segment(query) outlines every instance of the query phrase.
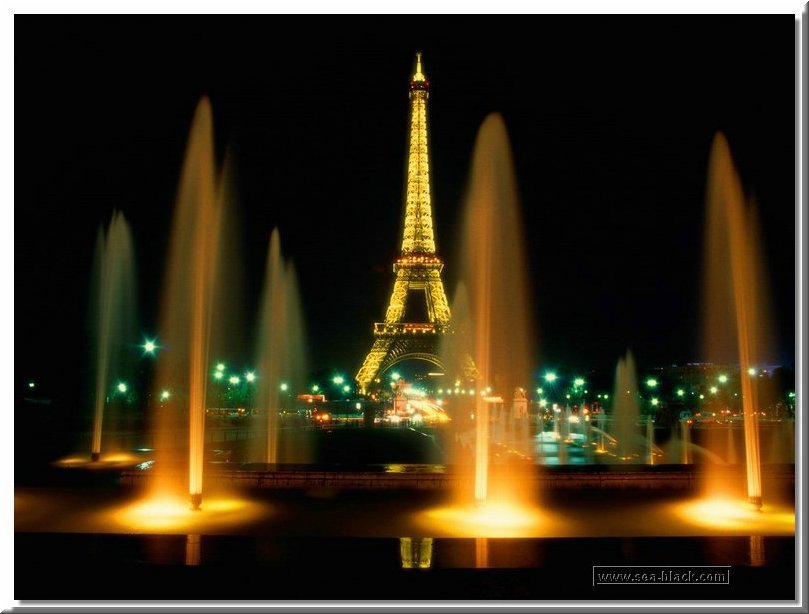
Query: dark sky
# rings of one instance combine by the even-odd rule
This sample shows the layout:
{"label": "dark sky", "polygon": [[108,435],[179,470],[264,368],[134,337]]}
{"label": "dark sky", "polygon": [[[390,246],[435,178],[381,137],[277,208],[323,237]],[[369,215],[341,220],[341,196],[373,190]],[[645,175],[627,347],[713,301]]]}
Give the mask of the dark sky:
{"label": "dark sky", "polygon": [[505,119],[512,143],[528,241],[542,365],[609,371],[629,347],[642,367],[700,360],[700,296],[705,182],[710,143],[716,130],[725,131],[746,187],[759,202],[783,363],[794,362],[795,29],[793,16],[294,16],[15,17],[15,375],[82,381],[89,351],[86,327],[91,262],[97,228],[118,207],[132,224],[139,273],[141,331],[155,332],[174,197],[192,114],[201,95],[211,97],[220,159],[229,147],[234,156],[242,250],[232,254],[232,266],[244,272],[246,329],[255,314],[270,231],[279,226],[284,253],[296,261],[314,368],[337,368],[353,376],[372,340],[371,324],[383,317],[392,282],[391,264],[400,246],[408,119],[407,85],[416,50],[421,50],[432,87],[429,111],[434,213],[448,294],[455,294],[454,248],[475,133],[488,112],[499,111]]}

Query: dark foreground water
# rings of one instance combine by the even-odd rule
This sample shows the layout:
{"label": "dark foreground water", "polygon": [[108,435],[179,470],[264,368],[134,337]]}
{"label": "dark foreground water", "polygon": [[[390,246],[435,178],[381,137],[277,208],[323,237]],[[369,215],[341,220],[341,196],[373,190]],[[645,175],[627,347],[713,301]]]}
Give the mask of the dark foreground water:
{"label": "dark foreground water", "polygon": [[[560,600],[650,599],[681,600],[794,599],[794,539],[790,537],[744,537],[476,539],[466,538],[435,538],[428,543],[390,538],[355,538],[194,535],[137,535],[82,533],[16,533],[14,542],[15,600],[220,600],[235,601],[314,600]],[[593,566],[689,566],[698,573],[707,565],[728,566],[727,583],[704,585],[683,583],[606,585],[596,582]],[[428,568],[406,568],[419,562]]]}

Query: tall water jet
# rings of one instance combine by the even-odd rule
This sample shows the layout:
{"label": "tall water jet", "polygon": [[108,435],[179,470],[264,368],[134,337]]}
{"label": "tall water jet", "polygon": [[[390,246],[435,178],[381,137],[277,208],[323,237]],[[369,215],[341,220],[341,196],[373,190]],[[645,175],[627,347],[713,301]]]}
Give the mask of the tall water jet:
{"label": "tall water jet", "polygon": [[291,262],[285,263],[282,255],[280,236],[277,227],[271,234],[268,250],[264,284],[259,318],[257,355],[261,382],[258,388],[258,403],[266,420],[263,451],[254,451],[266,463],[274,464],[279,462],[279,411],[288,404],[289,392],[301,389],[305,372],[304,341],[304,328],[295,268]]}
{"label": "tall water jet", "polygon": [[[158,390],[176,390],[174,407],[161,409],[157,418],[157,448],[159,465],[173,467],[179,460],[179,433],[185,432],[182,426],[183,418],[188,419],[188,490],[193,510],[201,506],[208,360],[214,281],[221,221],[214,156],[212,114],[209,99],[203,98],[197,106],[186,151],[176,202],[171,238],[161,323],[162,338],[166,340],[166,350],[157,374]],[[160,479],[155,486],[162,494],[177,486]]]}
{"label": "tall water jet", "polygon": [[[135,278],[133,248],[129,227],[122,213],[115,211],[106,233],[100,227],[96,244],[94,280],[94,323],[96,327],[96,354],[95,393],[91,448],[91,460],[95,462],[99,460],[101,452],[104,409],[107,402],[111,371],[122,377],[124,369],[123,344],[131,342],[134,337]],[[121,381],[120,385],[126,392],[126,384]]]}
{"label": "tall water jet", "polygon": [[705,337],[707,357],[718,362],[738,362],[743,415],[746,465],[747,497],[752,504],[760,508],[762,503],[761,464],[757,413],[761,410],[755,367],[769,360],[773,332],[766,300],[767,296],[756,209],[752,202],[748,205],[725,138],[721,133],[717,133],[712,144],[707,183],[706,263],[705,290],[707,301]]}
{"label": "tall water jet", "polygon": [[487,499],[489,492],[488,448],[489,444],[489,398],[512,400],[516,388],[524,387],[530,382],[534,337],[530,316],[529,286],[526,274],[526,259],[518,197],[509,142],[504,122],[500,114],[490,114],[479,129],[474,151],[465,213],[461,261],[462,269],[461,278],[469,292],[471,332],[470,344],[472,357],[478,372],[475,414],[476,430],[476,455],[474,489],[475,500],[480,503]]}
{"label": "tall water jet", "polygon": [[637,439],[639,435],[637,425],[640,415],[636,369],[632,353],[628,350],[625,357],[619,360],[616,367],[615,386],[612,398],[613,402],[611,433],[617,440],[619,458],[624,461],[630,461],[638,456],[639,450]]}

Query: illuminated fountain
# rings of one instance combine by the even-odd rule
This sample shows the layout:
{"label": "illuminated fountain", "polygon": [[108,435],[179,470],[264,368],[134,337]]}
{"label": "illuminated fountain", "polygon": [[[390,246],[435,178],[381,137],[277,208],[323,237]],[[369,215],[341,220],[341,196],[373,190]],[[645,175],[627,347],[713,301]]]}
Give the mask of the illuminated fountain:
{"label": "illuminated fountain", "polygon": [[204,439],[211,317],[213,311],[215,271],[218,252],[222,190],[218,190],[214,156],[212,114],[209,99],[203,98],[198,105],[193,121],[177,195],[164,294],[161,338],[165,339],[166,350],[157,372],[157,391],[172,390],[175,401],[168,407],[161,407],[156,418],[157,479],[154,485],[161,496],[178,488],[168,470],[177,468],[183,447],[181,433],[187,432],[188,490],[193,510],[201,506],[204,452]]}
{"label": "illuminated fountain", "polygon": [[523,240],[518,197],[509,142],[504,122],[500,115],[492,114],[485,119],[479,131],[473,154],[464,225],[461,263],[463,267],[462,278],[469,291],[470,319],[472,325],[471,354],[478,371],[478,388],[492,388],[492,396],[476,395],[475,419],[477,428],[474,497],[479,504],[485,502],[489,495],[489,465],[488,460],[490,399],[496,396],[511,400],[515,390],[530,382],[534,334],[530,319],[529,285],[526,276],[526,253]]}
{"label": "illuminated fountain", "polygon": [[[285,263],[282,257],[279,232],[276,228],[271,235],[268,251],[263,294],[259,319],[259,330],[257,351],[260,381],[257,400],[266,421],[263,451],[254,451],[254,455],[271,464],[279,463],[279,413],[284,405],[288,390],[299,390],[305,373],[303,320],[295,270],[292,263]],[[305,460],[304,455],[298,450],[298,460]]]}
{"label": "illuminated fountain", "polygon": [[705,285],[707,300],[705,339],[708,358],[738,363],[744,424],[747,494],[749,502],[760,509],[762,503],[761,461],[757,412],[761,412],[759,388],[755,377],[756,365],[768,360],[772,334],[767,306],[756,210],[752,203],[748,205],[725,138],[722,134],[717,134],[713,141],[708,175],[706,241],[706,268]]}
{"label": "illuminated fountain", "polygon": [[615,386],[612,398],[613,402],[611,433],[617,441],[617,447],[618,457],[623,461],[632,461],[638,457],[640,448],[638,444],[638,429],[637,425],[640,414],[638,398],[637,377],[634,359],[631,352],[627,351],[625,358],[619,360],[616,367]]}
{"label": "illuminated fountain", "polygon": [[[134,262],[132,242],[129,227],[122,213],[114,212],[107,232],[99,229],[96,246],[96,266],[94,278],[97,285],[96,310],[93,320],[97,325],[95,399],[91,446],[91,460],[97,462],[101,456],[104,410],[108,397],[111,371],[120,376],[124,370],[122,344],[133,338],[134,310],[135,301],[134,290]],[[127,383],[119,382],[117,391],[125,394]]]}

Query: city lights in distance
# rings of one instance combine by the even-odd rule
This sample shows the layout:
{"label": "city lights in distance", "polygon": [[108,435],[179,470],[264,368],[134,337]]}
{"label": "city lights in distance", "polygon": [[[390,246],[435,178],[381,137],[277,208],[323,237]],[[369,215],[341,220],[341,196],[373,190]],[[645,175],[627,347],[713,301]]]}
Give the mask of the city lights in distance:
{"label": "city lights in distance", "polygon": [[231,376],[228,381],[229,381],[230,384],[239,384],[240,382],[240,378],[237,376]]}
{"label": "city lights in distance", "polygon": [[311,390],[314,392],[318,392],[320,389],[319,385],[315,384],[313,386],[312,384]]}
{"label": "city lights in distance", "polygon": [[214,374],[214,378],[218,380],[221,380],[223,377],[223,372],[218,370]]}
{"label": "city lights in distance", "polygon": [[755,376],[757,373],[757,371],[755,367],[750,367],[747,369],[747,373],[752,376]]}
{"label": "city lights in distance", "polygon": [[121,382],[117,384],[117,390],[122,393],[126,393],[128,389],[127,383]]}
{"label": "city lights in distance", "polygon": [[338,376],[333,377],[332,382],[337,385],[342,385],[345,381],[343,377],[338,375]]}
{"label": "city lights in distance", "polygon": [[249,372],[245,374],[245,377],[246,381],[250,382],[254,382],[256,378],[254,372]]}
{"label": "city lights in distance", "polygon": [[646,382],[647,386],[651,388],[655,388],[658,384],[657,380],[653,378],[650,378],[646,380]]}
{"label": "city lights in distance", "polygon": [[556,381],[557,377],[557,375],[553,372],[549,372],[544,375],[545,382],[546,381],[552,383]]}
{"label": "city lights in distance", "polygon": [[716,386],[712,386],[710,389],[710,391],[712,394],[716,394],[718,392],[718,388]]}
{"label": "city lights in distance", "polygon": [[723,374],[718,377],[718,381],[721,383],[727,383],[728,379],[727,375],[726,375]]}
{"label": "city lights in distance", "polygon": [[161,392],[160,399],[163,400],[168,400],[170,397],[170,393],[168,390],[164,390]]}
{"label": "city lights in distance", "polygon": [[681,397],[684,396],[685,392],[682,388],[681,388],[676,391],[677,396]]}
{"label": "city lights in distance", "polygon": [[656,398],[652,398],[651,400],[651,404],[654,406],[656,406],[659,404],[659,400]]}
{"label": "city lights in distance", "polygon": [[219,373],[220,372],[224,371],[225,367],[225,364],[220,362],[216,365],[216,369]]}
{"label": "city lights in distance", "polygon": [[280,390],[283,391],[287,391],[288,389],[288,384],[286,383],[281,383],[280,386]]}
{"label": "city lights in distance", "polygon": [[342,389],[344,391],[342,392],[349,392],[351,389],[352,388],[348,385],[344,385]]}
{"label": "city lights in distance", "polygon": [[154,339],[147,339],[142,346],[144,351],[144,353],[153,355],[156,351],[158,347]]}
{"label": "city lights in distance", "polygon": [[574,386],[576,387],[580,387],[584,385],[585,381],[583,378],[579,377],[574,379]]}

